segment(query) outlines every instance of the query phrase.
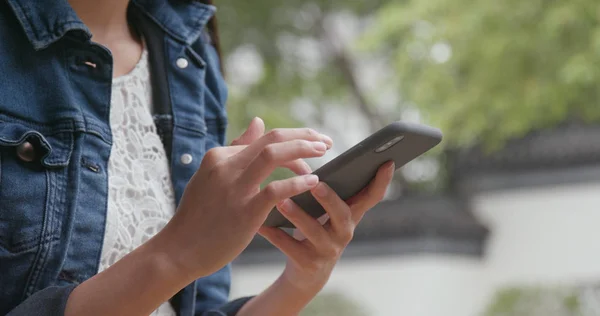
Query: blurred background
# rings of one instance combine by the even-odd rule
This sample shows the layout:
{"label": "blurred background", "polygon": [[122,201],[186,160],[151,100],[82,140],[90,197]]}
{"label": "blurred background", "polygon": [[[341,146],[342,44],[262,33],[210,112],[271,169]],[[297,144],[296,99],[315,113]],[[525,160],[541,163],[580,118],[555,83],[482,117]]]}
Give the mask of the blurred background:
{"label": "blurred background", "polygon": [[[240,134],[254,115],[264,118],[268,128],[310,126],[333,137],[335,146],[324,158],[308,161],[315,169],[394,119],[419,122],[439,127],[446,133],[443,145],[399,170],[384,202],[368,213],[322,294],[307,309],[303,315],[398,315],[425,316],[600,315],[600,4],[595,0],[464,1],[460,0],[317,1],[221,0],[217,4],[229,97],[230,139]],[[284,268],[285,257],[259,237],[234,264],[232,296],[255,294],[273,282]],[[291,176],[279,169],[272,179]]]}

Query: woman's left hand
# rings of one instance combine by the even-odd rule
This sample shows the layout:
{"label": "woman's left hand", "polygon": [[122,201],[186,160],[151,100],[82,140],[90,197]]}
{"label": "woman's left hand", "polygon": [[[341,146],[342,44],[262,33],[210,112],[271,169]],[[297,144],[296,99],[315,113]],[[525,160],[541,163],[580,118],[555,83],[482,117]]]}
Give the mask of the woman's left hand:
{"label": "woman's left hand", "polygon": [[326,283],[335,265],[346,247],[353,237],[355,228],[367,211],[383,199],[386,190],[392,178],[395,168],[391,161],[380,167],[374,180],[358,194],[346,201],[342,200],[332,189],[322,182],[317,185],[311,192],[315,198],[323,207],[330,219],[324,226],[289,199],[278,204],[276,208],[307,238],[301,241],[294,238],[279,228],[263,226],[258,232],[288,257],[288,261],[282,277],[286,283],[305,294],[316,295]]}

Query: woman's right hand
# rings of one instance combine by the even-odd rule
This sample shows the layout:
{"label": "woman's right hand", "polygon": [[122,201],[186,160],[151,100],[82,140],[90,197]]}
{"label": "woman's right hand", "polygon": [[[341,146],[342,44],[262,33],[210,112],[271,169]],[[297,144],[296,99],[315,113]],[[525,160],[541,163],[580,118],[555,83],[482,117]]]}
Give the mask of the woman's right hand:
{"label": "woman's right hand", "polygon": [[307,128],[291,129],[275,129],[263,135],[255,130],[265,130],[262,121],[255,119],[249,128],[244,141],[242,137],[238,143],[246,141],[247,145],[242,145],[214,148],[208,151],[203,159],[200,167],[187,185],[176,214],[163,230],[156,236],[178,268],[193,278],[209,275],[229,263],[245,249],[259,229],[274,206],[280,201],[311,189],[319,182],[317,176],[308,174],[300,175],[288,179],[271,182],[261,190],[259,185],[278,167],[287,167],[298,173],[311,173],[302,158],[321,157],[332,144],[332,139]]}

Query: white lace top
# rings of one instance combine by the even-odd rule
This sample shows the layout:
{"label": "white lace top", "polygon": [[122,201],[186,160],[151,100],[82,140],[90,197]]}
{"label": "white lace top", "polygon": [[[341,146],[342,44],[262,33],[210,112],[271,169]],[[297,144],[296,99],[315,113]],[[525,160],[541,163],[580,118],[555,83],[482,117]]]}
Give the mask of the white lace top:
{"label": "white lace top", "polygon": [[[174,214],[175,204],[168,160],[162,143],[157,133],[151,112],[152,106],[150,75],[148,61],[148,54],[145,49],[141,58],[136,66],[129,74],[113,79],[110,112],[110,122],[113,138],[113,144],[108,166],[108,179],[109,185],[107,219],[99,272],[110,266],[160,231]],[[165,301],[152,315],[177,315],[171,305]]]}

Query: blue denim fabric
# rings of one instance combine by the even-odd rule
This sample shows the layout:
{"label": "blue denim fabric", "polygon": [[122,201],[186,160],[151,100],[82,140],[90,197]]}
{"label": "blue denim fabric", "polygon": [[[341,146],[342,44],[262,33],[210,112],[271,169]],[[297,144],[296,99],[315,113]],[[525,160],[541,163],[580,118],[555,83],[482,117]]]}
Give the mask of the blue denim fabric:
{"label": "blue denim fabric", "polygon": [[[107,166],[112,140],[109,118],[112,71],[112,56],[107,49],[90,41],[91,34],[66,1],[9,0],[0,2],[0,315],[13,310],[14,315],[37,314],[47,310],[47,315],[60,314],[72,288],[97,273],[105,227],[108,185]],[[188,181],[199,166],[205,152],[212,147],[223,145],[227,120],[224,106],[227,93],[219,68],[218,56],[204,35],[205,24],[214,13],[214,7],[194,1],[132,0],[129,11],[140,23],[142,32],[149,41],[150,62],[154,88],[155,120],[171,159],[173,184],[178,204]],[[214,275],[198,280],[178,293],[171,301],[180,315],[233,315],[245,300],[235,301],[227,305],[231,269],[227,266]],[[18,153],[25,142],[32,144],[35,155],[31,162]],[[190,66],[180,69],[176,64],[177,58],[187,58]],[[194,157],[190,164],[181,164],[180,157],[189,153]],[[84,62],[93,62],[97,67],[91,67]]]}

